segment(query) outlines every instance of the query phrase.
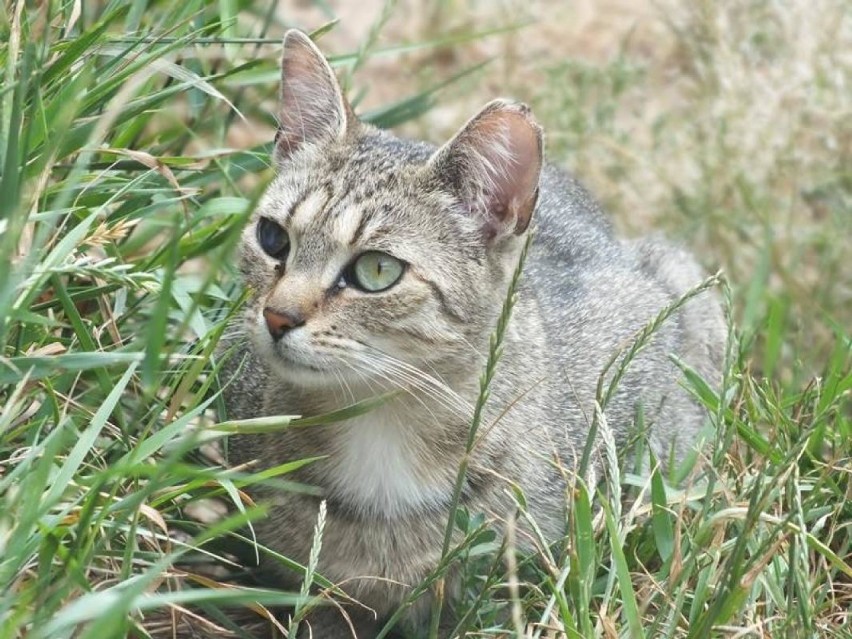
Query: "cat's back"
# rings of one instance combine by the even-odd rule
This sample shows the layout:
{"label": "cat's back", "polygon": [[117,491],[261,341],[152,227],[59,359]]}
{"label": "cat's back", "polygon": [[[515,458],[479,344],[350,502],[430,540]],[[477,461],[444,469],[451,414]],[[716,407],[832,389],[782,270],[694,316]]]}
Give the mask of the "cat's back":
{"label": "cat's back", "polygon": [[591,262],[619,259],[620,250],[610,222],[593,196],[573,175],[552,165],[546,165],[543,169],[539,185],[539,198],[534,217],[536,255],[548,262],[561,262],[567,265],[584,265]]}
{"label": "cat's back", "polygon": [[643,308],[660,310],[665,294],[639,265],[633,254],[615,234],[610,222],[595,199],[575,177],[553,166],[547,166],[542,174],[538,206],[535,213],[534,242],[525,273],[547,324],[551,342],[571,342],[578,330],[601,339],[608,339],[607,332],[621,333],[620,324],[632,326],[644,320]]}
{"label": "cat's back", "polygon": [[[566,332],[584,330],[605,340],[607,331],[615,331],[621,339],[625,330],[637,329],[704,279],[702,269],[688,252],[656,237],[625,240],[616,235],[608,218],[594,198],[576,178],[552,165],[542,172],[539,201],[535,214],[534,246],[525,272],[551,331],[553,341],[567,342]],[[722,317],[717,301],[704,300],[704,306]],[[591,325],[593,319],[601,323]]]}
{"label": "cat's back", "polygon": [[[533,247],[525,271],[524,290],[535,302],[546,334],[542,336],[560,380],[562,398],[555,419],[563,421],[559,414],[578,406],[586,415],[592,408],[600,377],[615,354],[626,351],[644,328],[663,311],[705,278],[701,269],[689,253],[656,238],[624,240],[617,237],[597,202],[575,178],[550,166],[542,173]],[[647,414],[659,423],[653,438],[658,440],[657,450],[660,455],[671,442],[675,422],[686,432],[697,432],[704,418],[679,386],[680,372],[672,360],[672,354],[702,374],[711,384],[719,380],[726,333],[721,306],[713,294],[705,293],[692,300],[666,321],[627,369],[616,395],[606,410],[611,422],[621,428],[631,423],[636,401],[659,408]]]}

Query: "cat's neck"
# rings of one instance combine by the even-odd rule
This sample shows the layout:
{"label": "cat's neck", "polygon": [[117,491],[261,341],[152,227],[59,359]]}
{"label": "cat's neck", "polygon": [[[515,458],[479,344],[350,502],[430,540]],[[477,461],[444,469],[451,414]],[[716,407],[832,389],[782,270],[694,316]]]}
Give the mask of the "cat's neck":
{"label": "cat's neck", "polygon": [[444,507],[455,477],[459,457],[463,451],[464,423],[457,420],[451,429],[446,416],[429,408],[411,406],[409,402],[392,399],[374,410],[336,425],[326,443],[330,454],[321,479],[330,499],[342,503],[364,515],[392,518],[409,515],[414,512]]}

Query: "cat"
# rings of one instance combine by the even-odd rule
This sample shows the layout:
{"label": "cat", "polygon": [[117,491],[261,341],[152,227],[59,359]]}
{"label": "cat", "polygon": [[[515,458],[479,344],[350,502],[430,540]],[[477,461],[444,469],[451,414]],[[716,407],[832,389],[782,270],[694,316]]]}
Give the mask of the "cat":
{"label": "cat", "polygon": [[[639,331],[704,277],[692,256],[657,239],[619,240],[594,199],[573,177],[543,162],[543,134],[526,105],[504,100],[491,101],[442,147],[403,139],[358,121],[325,58],[307,36],[295,30],[285,34],[274,163],[277,173],[248,223],[241,241],[240,266],[251,295],[244,314],[224,349],[229,351],[224,394],[230,419],[278,415],[317,415],[401,389],[368,413],[334,424],[230,438],[230,461],[265,468],[300,459],[319,457],[290,476],[321,491],[320,495],[258,487],[253,495],[270,506],[268,516],[255,526],[259,542],[297,561],[307,563],[321,499],[328,510],[317,571],[370,609],[350,607],[348,622],[335,607],[321,608],[307,619],[316,638],[372,637],[403,599],[438,564],[454,485],[466,442],[491,337],[528,233],[534,233],[460,500],[464,509],[491,517],[497,530],[517,507],[506,489],[512,482],[522,489],[531,513],[547,540],[563,536],[570,481],[578,469],[594,417],[598,379],[612,356],[630,345]],[[661,327],[630,364],[603,413],[618,445],[626,447],[640,405],[651,451],[664,463],[679,463],[695,449],[706,415],[685,390],[673,353],[712,385],[720,382],[726,331],[721,305],[710,291],[691,299]],[[426,625],[431,604],[427,593],[408,610],[403,622],[415,634]],[[300,576],[273,569],[279,586],[298,587]],[[594,483],[601,461],[595,449],[586,479]]]}

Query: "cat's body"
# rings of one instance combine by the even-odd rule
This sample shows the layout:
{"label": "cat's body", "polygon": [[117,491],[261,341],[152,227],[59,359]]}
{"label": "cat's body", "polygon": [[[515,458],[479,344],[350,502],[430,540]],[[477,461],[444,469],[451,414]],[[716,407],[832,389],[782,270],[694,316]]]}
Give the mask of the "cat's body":
{"label": "cat's body", "polygon": [[[404,141],[356,122],[318,52],[298,33],[285,40],[282,127],[278,144],[279,176],[270,187],[246,233],[242,257],[244,275],[255,292],[236,338],[231,370],[238,370],[225,393],[230,416],[317,415],[396,388],[405,390],[365,415],[338,424],[291,429],[274,435],[232,437],[231,461],[269,467],[308,457],[322,457],[294,473],[297,480],[320,488],[329,507],[318,571],[384,618],[439,561],[452,491],[465,444],[488,347],[530,220],[535,233],[462,495],[462,506],[500,521],[516,509],[508,490],[510,481],[523,489],[530,511],[548,540],[563,535],[567,484],[576,471],[592,422],[599,376],[614,353],[629,346],[639,331],[703,277],[691,257],[656,241],[625,242],[616,238],[593,200],[573,179],[550,167],[541,168],[540,132],[523,106],[493,102],[440,151],[424,143]],[[619,443],[627,441],[639,404],[657,458],[680,460],[694,445],[705,416],[680,386],[680,372],[669,356],[673,353],[713,383],[719,378],[725,331],[718,302],[702,294],[667,321],[629,366],[604,414]],[[256,495],[271,502],[270,517],[256,526],[261,543],[306,564],[320,497],[259,488]],[[382,285],[397,262],[403,266],[396,281],[376,292],[362,287],[359,271]],[[421,625],[430,606],[426,596],[407,614],[410,627]],[[353,267],[366,253],[384,256],[380,265]],[[358,636],[370,637],[373,624],[356,614]],[[315,637],[350,636],[340,622]],[[592,458],[591,477],[600,462],[596,451]],[[296,585],[297,578],[282,576],[283,585]]]}

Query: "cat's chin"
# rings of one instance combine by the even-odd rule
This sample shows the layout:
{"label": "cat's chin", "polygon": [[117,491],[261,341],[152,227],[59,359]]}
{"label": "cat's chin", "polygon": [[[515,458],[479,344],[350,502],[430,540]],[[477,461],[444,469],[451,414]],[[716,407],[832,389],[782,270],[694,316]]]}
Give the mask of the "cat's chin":
{"label": "cat's chin", "polygon": [[327,389],[335,384],[335,376],[333,372],[320,369],[285,360],[275,355],[271,355],[268,359],[272,362],[274,372],[284,381],[293,386],[306,389],[317,390]]}

